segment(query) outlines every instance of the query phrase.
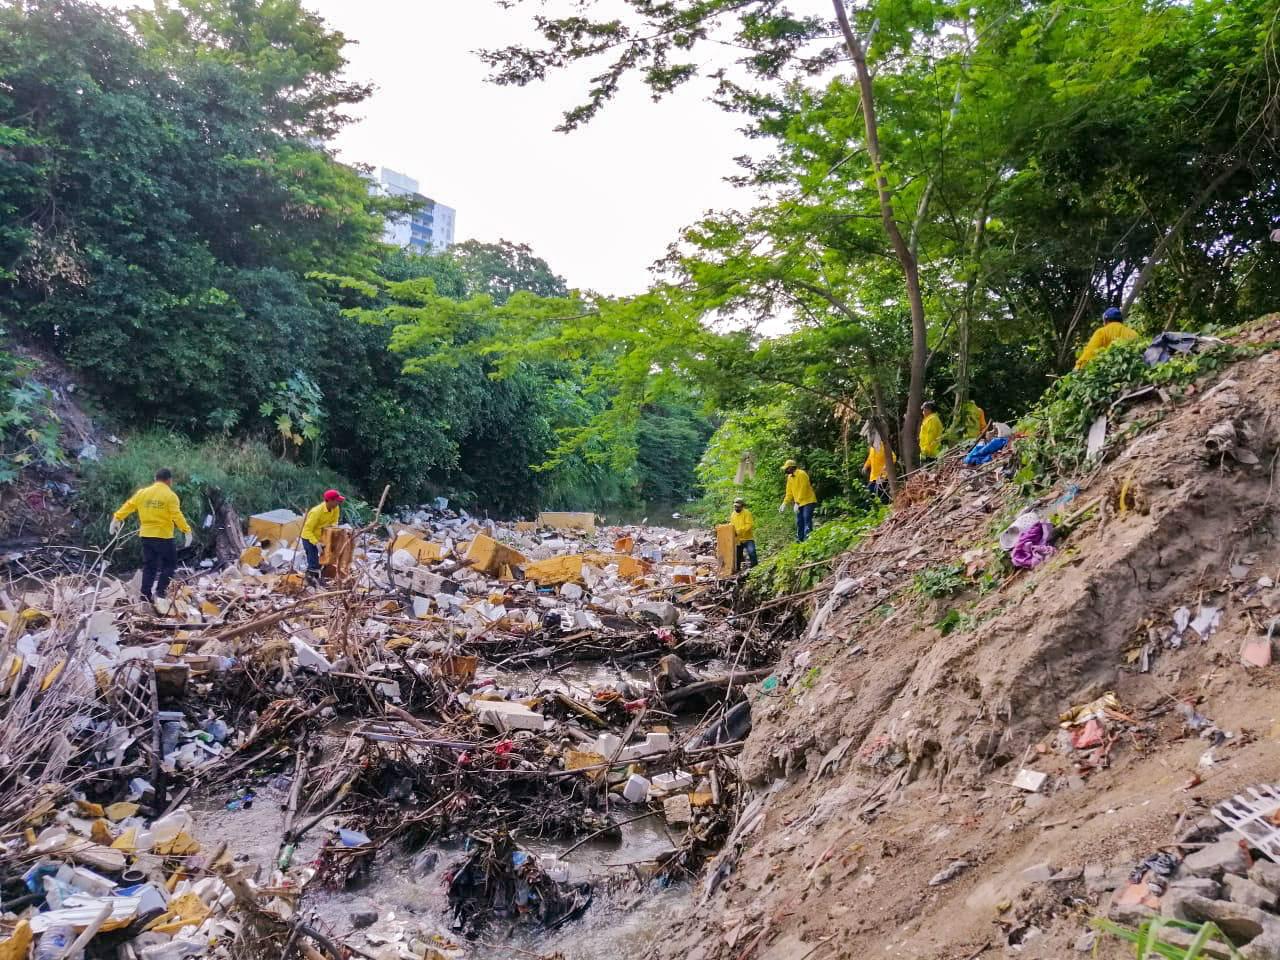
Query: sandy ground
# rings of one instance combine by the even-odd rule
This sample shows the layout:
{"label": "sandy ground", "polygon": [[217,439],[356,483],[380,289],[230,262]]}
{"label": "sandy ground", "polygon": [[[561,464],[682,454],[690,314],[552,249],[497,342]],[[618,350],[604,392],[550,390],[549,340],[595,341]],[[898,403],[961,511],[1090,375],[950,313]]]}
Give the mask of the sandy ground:
{"label": "sandy ground", "polygon": [[[1280,666],[1248,668],[1239,661],[1240,645],[1280,612],[1280,591],[1257,586],[1280,577],[1274,472],[1280,427],[1280,356],[1270,353],[1237,364],[1187,398],[1151,402],[1132,413],[1146,429],[1086,481],[1065,513],[1098,501],[1051,561],[1014,576],[983,596],[974,590],[941,603],[924,601],[907,588],[915,571],[955,560],[973,544],[989,543],[1006,518],[1023,507],[1008,490],[976,477],[862,545],[837,575],[860,581],[817,637],[794,645],[783,662],[808,654],[783,695],[757,701],[754,728],[742,760],[746,774],[768,798],[764,822],[741,841],[735,870],[704,905],[696,895],[656,954],[693,960],[792,960],[873,956],[961,960],[1002,955],[1049,958],[1070,957],[1091,916],[1106,910],[1109,893],[1089,893],[1082,879],[1031,883],[1022,871],[1045,862],[1067,873],[1095,863],[1121,873],[1251,782],[1280,782]],[[1131,722],[1115,723],[1108,767],[1082,771],[1058,748],[1058,714],[1113,690]],[[1133,652],[1183,604],[1195,615],[1201,603],[1223,607],[1222,624],[1206,643],[1193,634],[1179,650],[1157,649],[1148,673]],[[1232,418],[1261,460],[1256,466],[1206,462],[1204,433],[1223,418]],[[1185,730],[1178,702],[1189,701],[1231,736],[1202,767],[1208,742]],[[1030,795],[1010,785],[1023,765],[1050,775],[1041,793]],[[934,625],[950,607],[964,614],[963,624],[945,637]],[[956,860],[968,864],[953,880],[931,887],[929,879]],[[1137,509],[1115,510],[1120,486],[1136,491]],[[1128,956],[1119,941],[1102,941],[1098,957]],[[1280,323],[1269,317],[1258,336],[1275,340]]]}

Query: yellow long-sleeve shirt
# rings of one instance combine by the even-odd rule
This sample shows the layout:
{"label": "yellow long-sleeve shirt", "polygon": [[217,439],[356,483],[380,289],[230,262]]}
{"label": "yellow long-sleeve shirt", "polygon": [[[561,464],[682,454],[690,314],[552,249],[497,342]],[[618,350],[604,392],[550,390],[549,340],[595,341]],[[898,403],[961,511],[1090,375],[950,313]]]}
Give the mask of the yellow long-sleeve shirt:
{"label": "yellow long-sleeve shirt", "polygon": [[943,433],[943,424],[938,414],[934,412],[929,414],[920,425],[918,439],[921,456],[934,457],[940,452]]}
{"label": "yellow long-sleeve shirt", "polygon": [[731,511],[730,522],[734,529],[737,543],[741,544],[754,539],[754,517],[750,510],[744,507],[741,511]]}
{"label": "yellow long-sleeve shirt", "polygon": [[311,508],[306,515],[301,535],[304,540],[318,546],[321,540],[322,532],[325,528],[335,525],[338,521],[340,516],[340,508],[336,505],[331,509],[323,502]]}
{"label": "yellow long-sleeve shirt", "polygon": [[988,422],[984,410],[973,401],[968,401],[962,410],[961,420],[964,433],[963,434],[966,439],[978,439],[986,429]]}
{"label": "yellow long-sleeve shirt", "polygon": [[[869,471],[869,481],[874,484],[887,474],[887,459],[883,445],[869,447],[867,458],[864,462],[863,468]],[[896,455],[893,459],[896,463]]]}
{"label": "yellow long-sleeve shirt", "polygon": [[816,503],[817,499],[808,474],[802,469],[797,468],[788,476],[783,504],[794,503],[798,506],[804,506]]}
{"label": "yellow long-sleeve shirt", "polygon": [[1074,369],[1080,369],[1089,363],[1102,351],[1114,344],[1136,338],[1138,333],[1120,321],[1113,321],[1105,324],[1096,330],[1078,356]]}
{"label": "yellow long-sleeve shirt", "polygon": [[153,485],[139,489],[114,513],[114,519],[122,522],[135,511],[139,514],[140,536],[146,538],[173,539],[175,526],[184,533],[191,534],[191,528],[181,511],[180,500],[167,483],[157,481]]}

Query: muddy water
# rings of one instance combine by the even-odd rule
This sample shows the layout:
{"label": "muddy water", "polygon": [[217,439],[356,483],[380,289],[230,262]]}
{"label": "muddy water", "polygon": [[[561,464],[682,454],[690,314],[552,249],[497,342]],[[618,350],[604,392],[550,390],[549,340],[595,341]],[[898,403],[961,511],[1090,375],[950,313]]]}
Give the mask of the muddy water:
{"label": "muddy water", "polygon": [[[590,842],[573,851],[566,861],[572,880],[592,880],[598,894],[585,916],[555,932],[520,922],[494,921],[479,941],[460,944],[475,960],[503,960],[508,957],[562,953],[567,960],[630,960],[664,930],[664,921],[687,893],[684,886],[665,887],[643,876],[643,868],[630,865],[651,859],[671,849],[673,839],[659,815],[624,826],[621,842]],[[312,884],[303,896],[302,909],[323,930],[375,954],[386,943],[395,944],[423,934],[452,939],[446,900],[446,874],[463,853],[461,846],[439,844],[412,855],[394,848],[379,855],[368,879],[338,892]],[[259,865],[265,878],[277,857],[286,794],[263,785],[250,809],[227,811],[224,804],[235,792],[206,797],[192,809],[199,841],[208,848],[225,839],[240,860]],[[315,862],[325,835],[320,826],[306,837],[294,856],[295,867]],[[377,923],[363,931],[354,930],[350,911],[371,899],[381,915]],[[574,841],[526,840],[520,846],[537,856],[554,855],[566,850]]]}
{"label": "muddy water", "polygon": [[[594,840],[575,849],[566,860],[572,881],[591,880],[597,893],[593,904],[583,917],[554,932],[533,924],[498,920],[491,923],[480,941],[460,943],[467,956],[481,960],[500,960],[560,953],[568,960],[631,960],[664,931],[667,919],[688,894],[685,886],[664,887],[648,877],[644,866],[680,841],[659,814],[622,826],[621,841]],[[447,873],[464,853],[459,845],[434,845],[412,855],[394,846],[379,854],[368,879],[339,892],[311,884],[302,899],[302,909],[322,929],[376,956],[395,956],[395,947],[416,937],[452,939],[445,892]],[[236,797],[236,789],[216,791],[191,804],[199,841],[208,848],[226,839],[233,854],[259,867],[262,878],[268,877],[277,857],[289,786],[286,777],[254,787],[255,799],[250,809],[226,810],[226,803]],[[622,679],[647,680],[646,669],[622,674],[605,664],[579,664],[553,672],[499,671],[501,684],[526,690],[557,689],[582,697],[596,684]],[[311,831],[293,856],[297,868],[315,862],[326,835],[324,823]],[[559,855],[575,844],[572,839],[552,841],[516,836],[518,845],[537,856]],[[354,930],[350,915],[354,908],[370,904],[376,905],[380,920],[366,930]],[[645,811],[629,806],[612,811],[620,822]]]}

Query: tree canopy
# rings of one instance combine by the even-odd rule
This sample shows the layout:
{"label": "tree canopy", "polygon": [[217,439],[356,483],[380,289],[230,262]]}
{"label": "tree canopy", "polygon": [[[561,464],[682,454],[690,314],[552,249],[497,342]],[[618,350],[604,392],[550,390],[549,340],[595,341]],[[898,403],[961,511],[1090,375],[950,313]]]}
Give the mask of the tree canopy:
{"label": "tree canopy", "polygon": [[1280,27],[1273,0],[936,1],[838,0],[800,13],[786,0],[619,0],[605,16],[573,0],[546,0],[529,19],[528,42],[482,53],[497,84],[527,85],[582,64],[593,77],[562,117],[566,134],[591,121],[631,82],[662,99],[691,84],[739,117],[758,148],[730,169],[743,201],[679,229],[651,289],[632,298],[574,289],[526,244],[464,242],[442,255],[421,257],[381,243],[384,219],[404,212],[406,200],[372,195],[363,170],[338,163],[323,145],[370,89],[345,74],[347,40],[295,0],[163,0],[125,17],[77,0],[27,0],[0,5],[0,320],[13,336],[39,342],[80,372],[122,420],[201,434],[269,436],[282,456],[326,463],[408,500],[442,493],[501,512],[689,497],[699,490],[693,469],[714,429],[698,477],[717,505],[734,488],[764,499],[781,493],[774,461],[794,455],[808,463],[828,511],[868,506],[859,473],[868,423],[913,467],[920,401],[934,400],[958,440],[970,402],[1012,420],[1066,370],[1105,307],[1118,306],[1140,331],[1225,327],[1276,306],[1280,247],[1267,238],[1280,223],[1280,73],[1275,70]]}

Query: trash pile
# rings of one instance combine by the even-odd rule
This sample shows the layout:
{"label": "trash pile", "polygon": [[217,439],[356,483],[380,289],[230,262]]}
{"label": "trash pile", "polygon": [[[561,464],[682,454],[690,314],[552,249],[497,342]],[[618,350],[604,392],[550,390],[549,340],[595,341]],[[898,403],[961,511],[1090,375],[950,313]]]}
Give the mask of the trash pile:
{"label": "trash pile", "polygon": [[[346,956],[338,934],[300,908],[308,888],[341,889],[376,872],[380,858],[445,843],[464,851],[449,873],[450,934],[469,938],[503,917],[555,927],[587,911],[595,895],[555,857],[524,850],[530,841],[598,842],[619,841],[626,823],[650,817],[663,819],[672,843],[638,874],[663,880],[692,875],[729,835],[740,794],[735,755],[751,725],[742,687],[762,679],[786,632],[748,629],[733,612],[738,581],[720,578],[715,536],[638,527],[597,529],[590,514],[545,515],[536,523],[494,524],[437,508],[414,511],[385,528],[326,530],[321,584],[308,586],[296,541],[302,519],[281,511],[252,518],[232,554],[183,576],[156,607],[138,601],[137,586],[94,570],[48,580],[14,579],[0,594],[0,823],[1,957],[122,956],[166,960],[217,953],[233,942],[258,955]],[[258,863],[236,851],[236,836],[203,837],[198,822],[210,804],[231,812],[271,803],[280,813],[279,848]],[[363,957],[420,957],[447,954],[451,940],[425,935],[394,942],[368,940]],[[591,662],[586,679],[564,669]]]}
{"label": "trash pile", "polygon": [[[1095,862],[1058,879],[1082,879],[1088,895],[1111,894],[1105,912],[1111,921],[1138,926],[1158,916],[1173,922],[1151,929],[1151,942],[1185,950],[1198,935],[1207,941],[1205,956],[1236,956],[1251,960],[1275,960],[1280,957],[1280,788],[1262,783],[1224,801],[1182,830],[1177,842],[1154,851],[1129,867],[1110,868]],[[1097,934],[1093,930],[1083,935],[1077,949],[1088,953]]]}

